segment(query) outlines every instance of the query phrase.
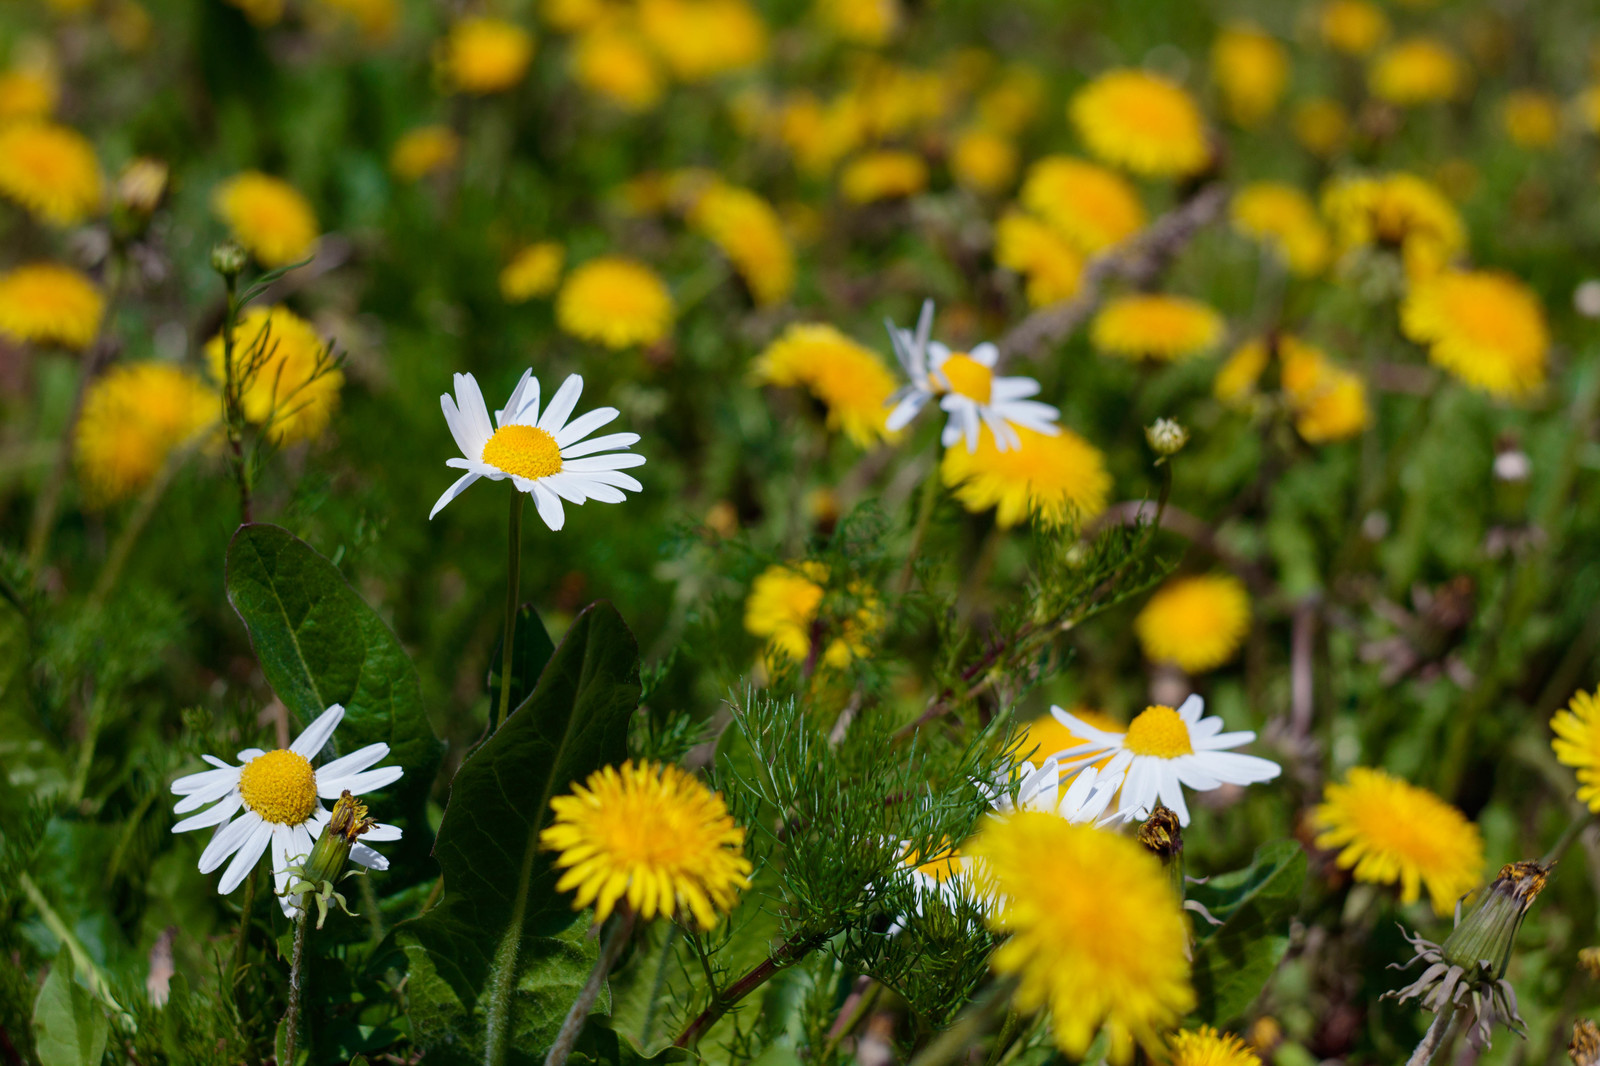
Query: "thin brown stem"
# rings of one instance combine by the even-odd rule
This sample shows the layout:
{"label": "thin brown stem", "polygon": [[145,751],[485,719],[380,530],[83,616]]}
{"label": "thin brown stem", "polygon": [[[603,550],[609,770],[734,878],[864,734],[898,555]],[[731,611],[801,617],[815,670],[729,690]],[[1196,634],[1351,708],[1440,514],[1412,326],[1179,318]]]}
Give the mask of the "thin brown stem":
{"label": "thin brown stem", "polygon": [[826,934],[796,934],[748,973],[715,995],[707,1006],[684,1030],[673,1043],[675,1047],[694,1048],[709,1029],[735,1005],[778,973],[802,959],[826,940]]}
{"label": "thin brown stem", "polygon": [[601,950],[600,956],[588,980],[575,999],[545,1060],[545,1066],[563,1066],[567,1061],[611,969],[631,935],[635,922],[635,913],[630,909],[624,907]]}

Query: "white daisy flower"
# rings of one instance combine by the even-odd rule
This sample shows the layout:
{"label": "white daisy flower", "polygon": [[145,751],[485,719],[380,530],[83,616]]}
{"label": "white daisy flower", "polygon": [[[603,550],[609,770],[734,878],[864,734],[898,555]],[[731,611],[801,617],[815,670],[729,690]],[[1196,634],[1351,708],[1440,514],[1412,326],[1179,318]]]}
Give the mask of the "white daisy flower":
{"label": "white daisy flower", "polygon": [[[1278,764],[1266,759],[1227,750],[1254,741],[1254,731],[1221,732],[1223,723],[1219,716],[1203,717],[1204,703],[1200,695],[1190,695],[1177,710],[1164,706],[1151,706],[1135,718],[1125,734],[1100,730],[1056,706],[1050,713],[1077,737],[1086,738],[1084,742],[1053,755],[1067,769],[1111,757],[1098,774],[1098,789],[1121,789],[1117,813],[1125,819],[1148,816],[1158,800],[1176,813],[1182,826],[1190,821],[1182,787],[1205,792],[1226,784],[1244,785],[1274,780],[1282,770]],[[1094,770],[1092,766],[1080,771],[1079,777]]]}
{"label": "white daisy flower", "polygon": [[455,398],[442,394],[441,404],[448,426],[464,458],[447,459],[447,466],[468,471],[443,493],[431,512],[430,519],[479,478],[510,479],[518,490],[532,495],[540,516],[553,532],[564,525],[563,500],[580,505],[590,499],[613,504],[624,501],[624,490],[640,492],[643,485],[621,470],[645,464],[645,456],[622,451],[640,440],[638,433],[614,433],[586,440],[586,436],[614,420],[620,412],[614,407],[599,408],[568,421],[582,392],[582,377],[570,374],[540,415],[540,385],[529,368],[522,377],[504,408],[496,412],[492,427],[482,393],[472,374],[454,375]]}
{"label": "white daisy flower", "polygon": [[[237,767],[209,754],[202,757],[215,768],[174,780],[171,792],[182,797],[173,813],[183,815],[209,804],[214,805],[173,825],[173,833],[217,826],[198,863],[201,874],[210,874],[232,856],[219,884],[219,892],[227,896],[243,882],[270,846],[275,888],[285,913],[293,917],[296,903],[284,895],[290,865],[304,862],[331,815],[319,800],[337,800],[345,790],[357,796],[384,788],[402,777],[402,767],[373,767],[390,753],[387,743],[374,743],[313,769],[312,761],[327,743],[345,713],[336,703],[312,722],[288,748],[266,751],[255,747],[237,752]],[[351,848],[350,859],[376,871],[387,869],[389,861],[363,842]],[[373,842],[398,841],[403,833],[398,827],[380,824],[364,834],[364,840]]]}
{"label": "white daisy flower", "polygon": [[950,415],[940,439],[946,449],[964,438],[969,452],[976,452],[981,426],[988,426],[1000,451],[1022,447],[1013,424],[1047,435],[1058,435],[1058,408],[1028,398],[1041,391],[1038,381],[1024,376],[998,376],[993,372],[1000,354],[996,345],[982,342],[967,353],[953,353],[945,344],[929,340],[934,310],[933,300],[926,300],[922,308],[915,333],[885,321],[897,358],[910,381],[888,399],[893,406],[886,425],[893,432],[909,424],[929,401],[939,396],[939,406]]}

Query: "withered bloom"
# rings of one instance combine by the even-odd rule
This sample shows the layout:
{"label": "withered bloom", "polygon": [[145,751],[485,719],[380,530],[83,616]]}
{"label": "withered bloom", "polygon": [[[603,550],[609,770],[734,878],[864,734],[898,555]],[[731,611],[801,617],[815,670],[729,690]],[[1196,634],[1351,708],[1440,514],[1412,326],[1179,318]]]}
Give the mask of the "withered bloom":
{"label": "withered bloom", "polygon": [[1574,1026],[1572,1038],[1568,1046],[1568,1055],[1574,1066],[1600,1066],[1600,1027],[1588,1019],[1580,1019]]}

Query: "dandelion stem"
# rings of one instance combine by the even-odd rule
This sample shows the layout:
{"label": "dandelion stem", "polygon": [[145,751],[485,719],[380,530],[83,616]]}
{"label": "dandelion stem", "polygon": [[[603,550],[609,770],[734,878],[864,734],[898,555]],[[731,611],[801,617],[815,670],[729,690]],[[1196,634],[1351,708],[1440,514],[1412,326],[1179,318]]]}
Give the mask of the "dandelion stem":
{"label": "dandelion stem", "polygon": [[178,473],[197,449],[199,444],[207,434],[203,432],[190,443],[176,450],[169,455],[161,470],[142,493],[135,508],[108,554],[87,605],[91,611],[103,606],[118,581],[136,543],[147,526],[161,500]]}
{"label": "dandelion stem", "polygon": [[516,621],[519,604],[521,539],[522,518],[525,495],[513,487],[510,501],[507,594],[500,677],[499,697],[490,732],[497,730],[507,717],[509,710]]}
{"label": "dandelion stem", "polygon": [[1407,1062],[1407,1066],[1428,1066],[1440,1048],[1454,1021],[1457,1007],[1451,1002],[1438,1012],[1433,1022]]}
{"label": "dandelion stem", "polygon": [[635,915],[631,908],[623,907],[601,950],[600,956],[587,982],[573,1003],[545,1060],[545,1066],[564,1066],[569,1057],[610,970],[630,936],[635,923]]}
{"label": "dandelion stem", "polygon": [[285,1036],[284,1040],[285,1054],[281,1066],[295,1066],[305,974],[304,969],[304,951],[309,921],[309,913],[311,905],[311,893],[303,893],[300,899],[294,934],[289,985],[289,1000],[284,1020]]}
{"label": "dandelion stem", "polygon": [[1593,814],[1585,808],[1576,814],[1556,842],[1540,861],[1540,865],[1548,867],[1561,859],[1569,847],[1592,821]]}

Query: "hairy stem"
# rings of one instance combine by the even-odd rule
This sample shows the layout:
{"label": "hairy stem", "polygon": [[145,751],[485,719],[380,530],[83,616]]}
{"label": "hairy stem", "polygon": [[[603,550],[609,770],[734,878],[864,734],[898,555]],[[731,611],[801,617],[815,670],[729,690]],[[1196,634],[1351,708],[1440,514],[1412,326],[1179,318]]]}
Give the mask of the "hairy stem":
{"label": "hairy stem", "polygon": [[564,1066],[569,1057],[609,972],[631,935],[635,922],[635,913],[625,905],[601,949],[600,956],[588,980],[573,1003],[545,1060],[545,1066]]}
{"label": "hairy stem", "polygon": [[309,922],[309,913],[311,905],[311,893],[304,893],[301,897],[295,924],[289,985],[289,1000],[284,1020],[285,1030],[285,1061],[279,1066],[295,1066],[305,974],[304,969],[304,950]]}
{"label": "hairy stem", "polygon": [[497,730],[509,714],[512,666],[514,657],[514,639],[519,601],[522,516],[525,502],[525,495],[513,486],[509,514],[508,577],[501,668],[499,697],[490,732]]}
{"label": "hairy stem", "polygon": [[714,996],[711,1002],[685,1029],[674,1042],[675,1047],[694,1048],[707,1031],[735,1005],[778,973],[802,959],[827,939],[826,934],[812,933],[793,936],[748,973]]}
{"label": "hairy stem", "polygon": [[1452,1003],[1447,1005],[1437,1013],[1433,1022],[1408,1060],[1406,1066],[1428,1066],[1440,1048],[1452,1025],[1456,1012],[1456,1006]]}

